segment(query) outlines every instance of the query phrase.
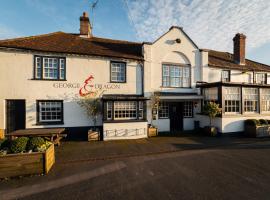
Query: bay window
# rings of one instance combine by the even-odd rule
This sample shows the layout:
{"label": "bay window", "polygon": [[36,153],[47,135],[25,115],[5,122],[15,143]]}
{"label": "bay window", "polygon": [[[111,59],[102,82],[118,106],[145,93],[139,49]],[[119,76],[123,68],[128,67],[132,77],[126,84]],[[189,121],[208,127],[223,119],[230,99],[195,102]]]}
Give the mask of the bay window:
{"label": "bay window", "polygon": [[225,113],[232,113],[230,114],[236,113],[240,113],[241,101],[241,95],[240,88],[238,87],[225,87],[224,90],[225,109]]}
{"label": "bay window", "polygon": [[181,66],[175,65],[163,64],[162,67],[162,86],[165,87],[190,87],[190,66]]}
{"label": "bay window", "polygon": [[35,56],[34,59],[34,79],[57,80],[65,80],[66,74],[66,63],[65,58],[39,56]]}
{"label": "bay window", "polygon": [[134,120],[139,119],[141,120],[145,118],[145,113],[144,115],[145,109],[145,102],[143,101],[107,101],[106,104],[104,116],[105,116],[105,120]]}
{"label": "bay window", "polygon": [[264,112],[270,112],[270,89],[261,89],[261,111]]}
{"label": "bay window", "polygon": [[254,113],[258,113],[258,101],[259,103],[258,98],[259,100],[258,89],[256,88],[243,88],[243,96],[244,108],[244,112]]}

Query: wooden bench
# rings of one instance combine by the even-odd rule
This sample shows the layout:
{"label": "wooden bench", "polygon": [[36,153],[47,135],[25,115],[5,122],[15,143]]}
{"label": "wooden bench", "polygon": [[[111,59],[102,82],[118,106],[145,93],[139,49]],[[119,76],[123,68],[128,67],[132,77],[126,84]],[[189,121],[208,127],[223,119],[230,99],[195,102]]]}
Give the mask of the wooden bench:
{"label": "wooden bench", "polygon": [[54,144],[60,146],[60,140],[68,135],[64,134],[65,128],[38,128],[36,129],[25,129],[17,130],[6,135],[11,137],[11,139],[13,139],[17,137],[24,137],[22,136],[31,137],[44,137],[44,138],[49,140]]}

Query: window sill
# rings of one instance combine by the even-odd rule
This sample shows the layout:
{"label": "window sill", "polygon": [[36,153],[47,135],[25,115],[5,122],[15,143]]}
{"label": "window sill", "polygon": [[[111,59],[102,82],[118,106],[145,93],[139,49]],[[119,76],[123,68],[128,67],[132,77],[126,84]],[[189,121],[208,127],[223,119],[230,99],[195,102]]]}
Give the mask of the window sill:
{"label": "window sill", "polygon": [[123,84],[127,83],[127,81],[121,82],[113,81],[108,82],[111,83]]}
{"label": "window sill", "polygon": [[191,85],[190,87],[179,87],[165,86],[160,86],[160,88],[166,88],[164,89],[169,88],[182,89],[192,89]]}
{"label": "window sill", "polygon": [[36,124],[37,126],[42,125],[64,125],[64,122],[37,122]]}
{"label": "window sill", "polygon": [[147,120],[143,120],[139,119],[138,120],[136,119],[133,119],[129,120],[106,120],[102,122],[105,123],[127,123],[136,122],[134,123],[139,122],[147,122]]}
{"label": "window sill", "polygon": [[67,81],[67,79],[37,79],[33,78],[28,80],[42,81]]}

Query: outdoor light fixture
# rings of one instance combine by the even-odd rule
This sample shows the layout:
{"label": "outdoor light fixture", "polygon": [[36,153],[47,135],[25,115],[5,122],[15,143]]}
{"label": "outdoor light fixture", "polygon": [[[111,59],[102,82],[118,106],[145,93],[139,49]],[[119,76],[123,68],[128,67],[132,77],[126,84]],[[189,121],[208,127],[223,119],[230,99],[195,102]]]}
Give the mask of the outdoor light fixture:
{"label": "outdoor light fixture", "polygon": [[179,38],[178,37],[175,41],[177,42],[175,43],[181,43],[181,39]]}

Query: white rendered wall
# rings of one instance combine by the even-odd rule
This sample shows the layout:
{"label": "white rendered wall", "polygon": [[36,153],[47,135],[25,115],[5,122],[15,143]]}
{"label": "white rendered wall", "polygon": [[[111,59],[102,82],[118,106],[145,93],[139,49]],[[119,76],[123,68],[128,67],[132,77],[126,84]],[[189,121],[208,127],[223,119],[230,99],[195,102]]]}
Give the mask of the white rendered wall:
{"label": "white rendered wall", "polygon": [[126,122],[122,123],[121,122],[117,123],[103,123],[103,132],[104,140],[109,140],[128,139],[132,139],[145,138],[149,135],[147,135],[148,127],[147,122]]}
{"label": "white rendered wall", "polygon": [[[36,125],[36,100],[63,100],[64,106],[64,125],[45,125],[48,127],[60,127],[89,126],[93,125],[92,120],[87,117],[84,113],[84,111],[77,103],[79,96],[79,89],[83,86],[84,82],[90,75],[94,76],[93,84],[99,84],[111,86],[116,85],[118,86],[113,89],[102,89],[103,94],[141,94],[141,68],[137,61],[125,60],[119,60],[127,62],[127,83],[110,83],[110,61],[117,61],[117,59],[102,58],[96,57],[56,55],[36,53],[28,53],[16,51],[5,51],[1,50],[0,55],[0,129],[5,129],[5,122],[4,103],[6,99],[26,99],[26,128],[40,128],[45,127],[44,125]],[[34,55],[41,55],[66,57],[66,75],[67,81],[55,81],[33,80],[33,67]],[[75,86],[71,88],[54,87],[59,84],[71,84]],[[97,125],[101,125],[101,118],[100,118]]]}
{"label": "white rendered wall", "polygon": [[156,120],[153,120],[153,125],[157,127],[159,132],[169,132],[170,130],[170,119],[160,119]]}

